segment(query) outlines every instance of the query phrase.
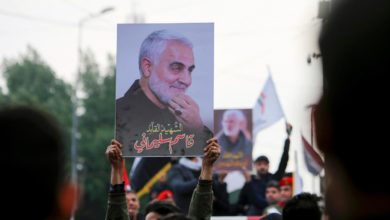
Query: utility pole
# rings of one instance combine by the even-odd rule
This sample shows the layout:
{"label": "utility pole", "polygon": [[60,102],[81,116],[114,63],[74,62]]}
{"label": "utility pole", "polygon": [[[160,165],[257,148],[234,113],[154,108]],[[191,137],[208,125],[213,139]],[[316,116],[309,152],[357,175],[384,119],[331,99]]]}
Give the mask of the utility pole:
{"label": "utility pole", "polygon": [[90,19],[96,18],[106,13],[113,11],[115,9],[112,7],[107,7],[96,13],[90,14],[87,16],[80,19],[78,23],[78,65],[76,79],[72,93],[72,115],[71,150],[71,179],[73,183],[77,183],[78,180],[77,175],[77,147],[78,125],[78,121],[77,110],[79,106],[79,100],[77,96],[77,92],[79,87],[79,83],[81,75],[82,57],[82,33],[85,22],[92,20]]}

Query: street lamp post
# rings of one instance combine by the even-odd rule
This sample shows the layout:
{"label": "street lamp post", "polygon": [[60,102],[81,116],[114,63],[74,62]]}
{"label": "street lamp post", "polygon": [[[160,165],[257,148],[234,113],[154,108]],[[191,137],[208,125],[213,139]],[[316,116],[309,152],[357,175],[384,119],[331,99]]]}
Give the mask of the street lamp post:
{"label": "street lamp post", "polygon": [[72,94],[72,101],[73,105],[72,114],[72,119],[71,152],[71,180],[76,184],[78,180],[77,175],[77,143],[78,125],[78,121],[77,110],[79,105],[79,101],[77,97],[77,92],[79,87],[79,83],[81,74],[82,56],[82,31],[85,23],[106,13],[113,11],[115,9],[112,7],[106,7],[99,12],[91,14],[79,20],[78,25],[78,66],[75,84]]}

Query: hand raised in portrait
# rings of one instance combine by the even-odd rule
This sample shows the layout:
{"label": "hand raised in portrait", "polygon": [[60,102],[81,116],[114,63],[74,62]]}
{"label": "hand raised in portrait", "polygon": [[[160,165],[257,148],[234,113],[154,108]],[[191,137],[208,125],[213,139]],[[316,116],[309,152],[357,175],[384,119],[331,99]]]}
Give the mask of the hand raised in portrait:
{"label": "hand raised in portrait", "polygon": [[171,113],[175,116],[177,120],[185,126],[185,127],[193,130],[198,131],[202,130],[203,126],[203,123],[201,118],[198,104],[189,96],[184,94],[180,94],[171,99],[169,103],[168,108]]}

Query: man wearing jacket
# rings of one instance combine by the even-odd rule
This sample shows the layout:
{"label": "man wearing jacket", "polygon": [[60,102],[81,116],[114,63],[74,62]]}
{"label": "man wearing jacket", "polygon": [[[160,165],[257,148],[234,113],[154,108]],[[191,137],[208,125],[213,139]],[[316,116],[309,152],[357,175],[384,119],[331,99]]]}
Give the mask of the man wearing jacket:
{"label": "man wearing jacket", "polygon": [[268,182],[272,180],[276,181],[280,181],[284,174],[286,169],[289,157],[290,140],[290,136],[292,129],[292,125],[286,122],[286,129],[287,137],[285,141],[282,156],[279,165],[278,170],[273,174],[269,172],[269,159],[263,155],[258,157],[254,162],[255,167],[256,171],[256,175],[250,175],[249,172],[245,172],[246,182],[240,194],[238,204],[239,212],[243,212],[247,215],[262,215],[264,208],[268,206],[265,196],[265,190]]}

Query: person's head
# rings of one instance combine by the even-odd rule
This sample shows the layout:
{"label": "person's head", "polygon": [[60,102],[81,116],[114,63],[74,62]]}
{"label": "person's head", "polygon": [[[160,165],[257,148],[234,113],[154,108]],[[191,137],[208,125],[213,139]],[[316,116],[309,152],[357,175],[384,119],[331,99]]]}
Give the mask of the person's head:
{"label": "person's head", "polygon": [[186,215],[179,213],[172,213],[170,214],[169,214],[160,218],[159,220],[192,220],[194,219],[186,216]]}
{"label": "person's head", "polygon": [[28,197],[34,201],[21,206],[21,212],[18,212],[18,218],[23,219],[69,219],[75,206],[76,200],[76,186],[65,181],[65,172],[64,168],[65,164],[64,152],[65,148],[61,131],[51,117],[46,114],[28,107],[14,107],[0,110],[0,137],[2,149],[1,170],[1,175],[8,181],[2,181],[1,188],[3,189],[2,196],[7,202],[2,207],[6,210],[9,208],[13,209],[15,205],[20,203],[26,195],[26,191],[28,188]]}
{"label": "person's head", "polygon": [[192,78],[191,74],[195,67],[193,51],[193,46],[189,39],[182,35],[165,30],[160,30],[152,33],[144,40],[141,46],[139,56],[139,67],[141,74],[141,80],[144,80],[147,87],[147,92],[149,91],[155,95],[161,103],[167,104],[175,95],[184,94],[191,84],[192,82]]}
{"label": "person's head", "polygon": [[173,196],[173,192],[170,190],[164,190],[162,191],[158,194],[157,195],[155,199],[159,201],[164,201],[169,202],[173,204],[175,204]]}
{"label": "person's head", "polygon": [[153,201],[146,206],[145,211],[145,220],[158,220],[162,217],[172,213],[180,213],[180,209],[176,206],[169,202],[163,201]]}
{"label": "person's head", "polygon": [[266,188],[266,199],[268,203],[272,205],[273,204],[277,204],[280,200],[281,196],[280,192],[280,188],[278,182],[272,180],[268,182]]}
{"label": "person's head", "polygon": [[132,216],[137,215],[139,211],[140,205],[139,199],[135,191],[128,191],[127,193],[126,191],[126,196],[128,211],[130,216]]}
{"label": "person's head", "polygon": [[264,175],[268,173],[269,169],[269,160],[267,156],[261,155],[254,161],[255,168],[258,174],[260,175]]}
{"label": "person's head", "polygon": [[226,136],[238,136],[240,131],[241,127],[240,125],[243,120],[245,120],[245,117],[242,111],[238,110],[226,110],[223,115],[222,123],[223,131]]}
{"label": "person's head", "polygon": [[293,194],[292,186],[293,184],[293,180],[292,176],[284,176],[279,182],[281,197],[281,201],[285,202],[292,198]]}
{"label": "person's head", "polygon": [[306,193],[302,193],[295,196],[290,200],[288,201],[283,209],[283,220],[294,220],[298,219],[303,220],[320,220],[322,215],[322,214],[318,203],[321,199],[314,194]]}
{"label": "person's head", "polygon": [[323,93],[315,112],[316,135],[318,146],[325,156],[325,165],[327,180],[327,206],[331,218],[351,219],[353,214],[362,216],[371,212],[389,213],[390,191],[387,182],[379,179],[362,178],[362,175],[369,175],[375,177],[380,177],[388,171],[383,162],[388,160],[387,148],[388,144],[388,130],[384,126],[389,125],[388,109],[384,106],[388,98],[388,91],[390,67],[390,25],[390,1],[384,0],[371,1],[367,0],[343,0],[335,4],[329,18],[324,24],[319,42],[323,67]]}
{"label": "person's head", "polygon": [[260,219],[262,220],[282,220],[282,215],[277,213],[272,213],[267,215],[264,217]]}

